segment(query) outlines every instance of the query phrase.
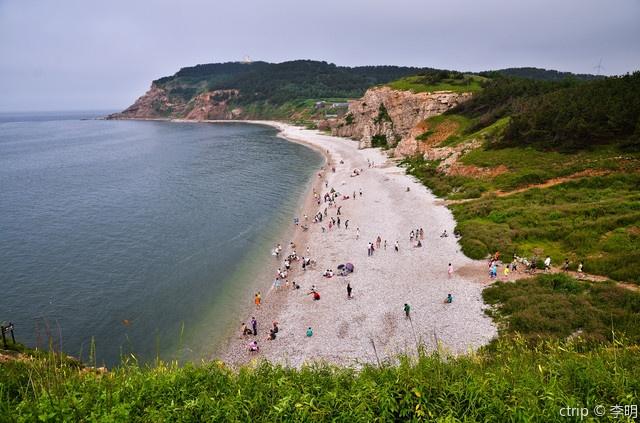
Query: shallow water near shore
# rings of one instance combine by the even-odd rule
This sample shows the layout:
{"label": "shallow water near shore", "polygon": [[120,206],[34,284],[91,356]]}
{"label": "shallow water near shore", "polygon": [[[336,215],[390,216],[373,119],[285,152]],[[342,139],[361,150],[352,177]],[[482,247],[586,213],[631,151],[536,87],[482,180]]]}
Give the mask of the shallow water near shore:
{"label": "shallow water near shore", "polygon": [[260,125],[81,120],[92,114],[59,117],[23,115],[0,118],[0,290],[0,321],[14,321],[18,340],[30,346],[45,347],[49,344],[87,360],[94,339],[97,363],[118,364],[122,354],[134,353],[141,362],[159,358],[197,361],[208,358],[238,317],[239,306],[250,296],[262,264],[272,259],[268,252],[289,225],[308,182],[322,162],[322,156],[308,148],[277,137],[276,129]]}

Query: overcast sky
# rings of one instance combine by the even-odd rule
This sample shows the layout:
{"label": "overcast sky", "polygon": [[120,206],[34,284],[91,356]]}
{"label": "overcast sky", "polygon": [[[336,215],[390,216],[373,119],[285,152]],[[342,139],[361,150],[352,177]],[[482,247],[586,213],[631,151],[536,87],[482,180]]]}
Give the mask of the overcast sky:
{"label": "overcast sky", "polygon": [[241,60],[246,54],[255,60],[277,62],[295,59],[318,59],[342,65],[391,64],[480,71],[508,67],[534,66],[583,73],[596,73],[595,67],[602,58],[603,74],[620,74],[640,69],[640,0],[324,0],[320,1],[292,0],[0,0],[0,111],[122,109],[146,91],[153,79],[175,73],[179,68],[196,64]]}

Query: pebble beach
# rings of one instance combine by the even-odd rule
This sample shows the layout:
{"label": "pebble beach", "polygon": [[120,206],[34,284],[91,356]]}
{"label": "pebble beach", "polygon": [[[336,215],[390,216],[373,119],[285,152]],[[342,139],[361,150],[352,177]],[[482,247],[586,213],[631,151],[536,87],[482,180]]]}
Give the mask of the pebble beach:
{"label": "pebble beach", "polygon": [[[455,224],[452,214],[432,193],[378,149],[359,149],[356,141],[335,137],[277,122],[258,122],[279,128],[281,136],[293,142],[303,143],[323,153],[326,158],[325,166],[317,172],[298,216],[301,224],[293,227],[293,239],[282,239],[283,254],[272,258],[279,268],[284,257],[290,253],[290,241],[294,242],[298,256],[310,256],[317,264],[303,271],[300,261],[294,261],[288,277],[290,284],[263,290],[261,307],[251,306],[247,315],[237,317],[248,324],[252,316],[258,321],[258,335],[241,335],[240,324],[217,357],[231,364],[240,364],[262,358],[274,363],[297,367],[319,361],[349,366],[388,361],[401,354],[415,355],[420,345],[428,351],[439,348],[454,354],[468,353],[486,344],[497,335],[496,327],[485,313],[481,293],[487,283],[486,264],[465,257],[453,235]],[[323,222],[313,223],[312,217],[329,206],[321,198],[333,188],[338,194],[335,207],[329,207]],[[348,276],[322,277],[324,271],[352,262],[356,270]],[[424,228],[422,247],[416,247],[416,241],[410,241],[410,231]],[[328,229],[330,217],[337,218],[337,206],[341,207],[341,226]],[[273,321],[279,324],[276,340],[266,340]],[[368,255],[368,242],[375,243],[378,236],[382,239],[381,247]],[[256,339],[261,351],[249,354],[247,345]],[[309,293],[313,285],[322,296],[315,302]],[[406,318],[403,308],[405,302],[411,306],[410,318]],[[352,298],[347,297],[347,282],[352,288]],[[448,294],[453,295],[453,303],[445,303]],[[314,191],[320,195],[320,206],[314,196]],[[305,335],[310,326],[314,336]],[[294,280],[301,289],[291,288]],[[347,230],[343,225],[347,219],[350,223]],[[450,236],[440,237],[445,229]],[[448,274],[449,262],[454,270]],[[396,253],[394,246],[397,240],[399,248]],[[305,232],[301,225],[309,225]]]}

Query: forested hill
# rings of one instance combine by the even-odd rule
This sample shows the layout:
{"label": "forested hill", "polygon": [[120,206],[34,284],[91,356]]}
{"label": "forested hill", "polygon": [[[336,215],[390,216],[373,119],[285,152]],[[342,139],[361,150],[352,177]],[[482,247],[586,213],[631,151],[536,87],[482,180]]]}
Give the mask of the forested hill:
{"label": "forested hill", "polygon": [[[235,62],[204,64],[183,68],[173,75],[154,80],[150,90],[125,111],[109,116],[113,118],[178,118],[195,120],[218,119],[280,119],[302,122],[310,122],[326,115],[339,115],[344,112],[346,99],[360,98],[370,87],[398,81],[410,82],[410,86],[427,81],[439,81],[443,83],[434,85],[436,90],[460,89],[475,92],[480,91],[484,83],[505,74],[518,73],[519,69],[509,69],[479,74],[471,74],[427,68],[395,66],[366,66],[352,67],[340,66],[322,61],[297,60],[279,63],[255,62],[247,63]],[[524,67],[520,73],[530,78],[548,80],[554,80],[570,76],[573,80],[588,79],[587,76]],[[333,108],[317,110],[315,104],[321,101],[341,105],[337,110]],[[460,77],[471,84],[462,84],[454,77]]]}
{"label": "forested hill", "polygon": [[564,72],[533,67],[522,67],[518,68],[507,68],[494,71],[480,72],[481,75],[489,77],[498,74],[505,76],[547,81],[561,81],[566,79],[585,80],[591,80],[604,78],[601,76],[590,74],[576,74],[569,72]]}
{"label": "forested hill", "polygon": [[473,119],[472,131],[487,127],[503,117],[510,118],[503,135],[495,138],[491,145],[499,147],[531,146],[544,149],[554,149],[567,151],[589,148],[599,144],[617,144],[628,150],[637,151],[640,147],[640,71],[630,74],[587,81],[568,79],[559,81],[537,80],[508,77],[498,77],[485,84],[483,90],[470,101],[453,111]]}
{"label": "forested hill", "polygon": [[273,104],[281,104],[287,101],[302,99],[331,98],[358,98],[371,86],[385,83],[405,76],[417,74],[431,70],[426,68],[391,66],[372,66],[350,67],[338,66],[322,61],[299,60],[280,63],[255,62],[249,63],[230,62],[226,63],[204,64],[183,68],[174,75],[158,79],[154,83],[167,89],[169,96],[180,96],[186,100],[203,91],[235,89],[241,93],[236,102],[246,104],[258,101],[268,101]]}

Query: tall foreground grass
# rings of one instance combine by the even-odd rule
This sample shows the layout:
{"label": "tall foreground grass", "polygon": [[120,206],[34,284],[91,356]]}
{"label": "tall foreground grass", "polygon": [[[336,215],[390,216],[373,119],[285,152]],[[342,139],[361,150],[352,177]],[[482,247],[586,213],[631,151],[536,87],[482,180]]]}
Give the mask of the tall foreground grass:
{"label": "tall foreground grass", "polygon": [[0,364],[0,419],[6,421],[141,421],[149,422],[180,421],[395,421],[422,420],[450,422],[457,421],[568,421],[559,414],[562,407],[585,407],[638,404],[640,385],[640,357],[638,348],[616,343],[582,352],[580,345],[569,343],[544,343],[531,350],[522,339],[498,341],[493,351],[452,358],[441,353],[423,354],[416,360],[401,359],[399,365],[375,367],[371,366],[356,370],[325,365],[308,366],[298,370],[262,363],[233,370],[215,362],[200,366],[160,363],[152,367],[142,368],[130,363],[104,374],[82,371],[68,362],[46,357]]}

